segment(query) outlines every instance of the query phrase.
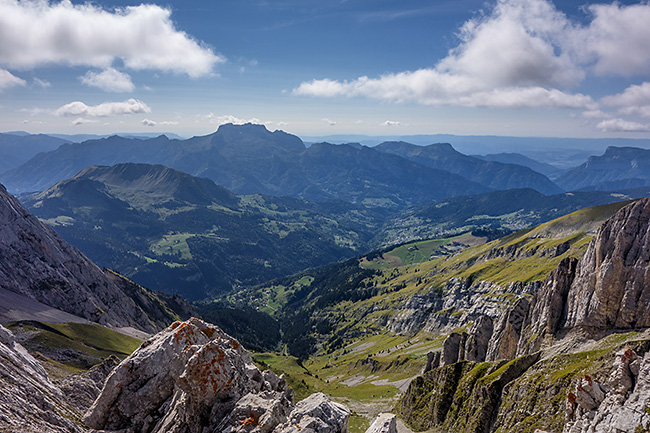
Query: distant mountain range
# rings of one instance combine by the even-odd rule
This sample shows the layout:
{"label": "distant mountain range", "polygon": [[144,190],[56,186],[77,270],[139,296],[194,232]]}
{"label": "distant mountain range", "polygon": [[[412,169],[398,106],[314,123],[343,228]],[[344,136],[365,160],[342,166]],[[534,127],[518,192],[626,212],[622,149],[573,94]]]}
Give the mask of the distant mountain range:
{"label": "distant mountain range", "polygon": [[58,183],[42,193],[23,198],[24,203],[33,213],[53,226],[66,240],[79,248],[100,265],[115,269],[144,286],[182,295],[190,299],[200,299],[211,293],[223,292],[239,285],[259,282],[364,252],[380,223],[379,213],[343,202],[312,203],[290,198],[279,198],[259,195],[237,196],[207,179],[190,176],[186,173],[159,165],[130,164],[108,167],[90,166],[70,179]]}
{"label": "distant mountain range", "polygon": [[377,136],[342,134],[322,136],[301,136],[304,141],[310,143],[326,141],[334,143],[341,143],[356,142],[370,147],[389,141],[404,141],[418,145],[428,145],[434,143],[452,143],[454,148],[465,154],[471,155],[480,154],[512,153],[516,152],[540,162],[550,164],[561,169],[569,169],[581,164],[590,156],[604,151],[609,146],[625,147],[650,148],[650,139],[608,138],[569,138],[547,137],[525,137],[437,134],[407,135],[389,135]]}
{"label": "distant mountain range", "polygon": [[[603,156],[592,156],[583,164],[565,172],[551,165],[539,162],[521,153],[505,153],[470,156],[459,152],[449,143],[418,145],[402,141],[388,141],[371,148],[359,143],[333,144],[322,142],[306,146],[300,138],[282,131],[269,132],[263,125],[229,125],[221,125],[215,133],[185,140],[173,139],[163,135],[152,138],[113,136],[73,143],[50,137],[19,134],[0,134],[0,155],[4,155],[4,174],[0,169],[0,180],[13,193],[41,191],[62,180],[68,179],[90,165],[111,165],[126,163],[160,164],[186,172],[194,176],[206,177],[236,194],[260,194],[292,197],[312,201],[342,200],[360,205],[387,208],[393,211],[461,195],[472,195],[498,190],[530,188],[547,195],[576,190],[615,191],[650,186],[650,150],[628,147],[609,147]],[[535,141],[536,150],[547,141],[527,139]]]}
{"label": "distant mountain range", "polygon": [[552,180],[560,176],[563,172],[563,170],[549,164],[539,162],[519,153],[496,153],[498,154],[476,155],[471,155],[473,157],[487,161],[501,162],[507,164],[515,164],[527,167],[546,176]]}
{"label": "distant mountain range", "polygon": [[556,180],[558,184],[567,190],[609,190],[640,187],[650,185],[650,150],[630,147],[612,147],[607,148],[603,156],[592,156],[583,164],[567,172]]}
{"label": "distant mountain range", "polygon": [[[345,201],[310,202],[288,197],[281,198],[256,194],[238,196],[211,181],[160,165],[129,163],[112,166],[92,166],[40,193],[20,197],[30,211],[55,228],[60,235],[100,265],[114,269],[142,285],[195,300],[244,285],[249,285],[361,254],[377,247],[416,239],[485,228],[498,232],[524,228],[589,205],[602,204],[650,194],[649,188],[627,193],[585,192],[546,196],[532,189],[510,190],[450,198],[394,213],[381,208],[356,205]],[[367,162],[372,165],[373,157],[403,159],[363,147],[358,149],[346,145],[345,151],[352,155],[368,151]],[[346,177],[354,189],[359,189],[353,168],[344,155],[335,165],[351,173]],[[330,152],[339,146],[324,144],[314,146],[314,151]],[[310,157],[319,158],[317,153],[309,153]]]}
{"label": "distant mountain range", "polygon": [[532,188],[544,194],[554,194],[563,191],[545,176],[527,167],[513,164],[505,164],[500,162],[483,160],[462,154],[454,149],[449,143],[442,143],[420,146],[404,142],[386,142],[374,147],[380,151],[400,156],[417,163],[436,169],[445,170],[486,186],[494,190],[503,190],[515,188]]}
{"label": "distant mountain range", "polygon": [[10,170],[23,164],[39,153],[52,151],[69,141],[51,136],[40,134],[36,135],[9,133],[0,133],[0,173]]}
{"label": "distant mountain range", "polygon": [[103,139],[63,145],[55,151],[38,155],[23,165],[0,176],[9,190],[17,193],[43,190],[57,182],[71,177],[89,165],[111,165],[127,162],[161,164],[181,170],[196,176],[206,177],[238,194],[259,193],[280,196],[289,196],[315,201],[336,199],[375,206],[401,208],[457,195],[487,192],[490,187],[471,181],[460,175],[427,167],[389,154],[365,147],[337,146],[323,143],[306,148],[299,138],[280,131],[270,132],[262,125],[222,125],[216,133],[183,141],[171,140],[164,136],[146,140],[130,139],[115,136]]}

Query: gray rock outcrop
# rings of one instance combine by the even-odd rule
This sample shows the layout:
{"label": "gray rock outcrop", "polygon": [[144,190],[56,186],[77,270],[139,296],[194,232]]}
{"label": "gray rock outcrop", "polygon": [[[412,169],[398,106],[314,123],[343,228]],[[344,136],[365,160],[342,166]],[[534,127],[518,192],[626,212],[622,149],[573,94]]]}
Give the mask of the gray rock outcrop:
{"label": "gray rock outcrop", "polygon": [[78,411],[82,413],[86,411],[93,403],[100,393],[107,377],[119,363],[119,359],[112,354],[102,362],[92,367],[86,372],[69,376],[63,379],[57,386],[66,397],[67,401]]}
{"label": "gray rock outcrop", "polygon": [[350,411],[343,405],[329,400],[323,393],[316,393],[299,402],[289,416],[287,422],[277,427],[273,433],[347,433]]}
{"label": "gray rock outcrop", "polygon": [[518,347],[529,305],[529,301],[525,298],[520,298],[513,307],[502,315],[494,328],[494,331],[487,350],[486,360],[490,361],[499,360],[509,360],[516,357]]}
{"label": "gray rock outcrop", "polygon": [[0,250],[2,254],[0,262],[0,287],[64,311],[112,328],[132,327],[150,333],[155,332],[159,329],[138,306],[108,279],[104,272],[76,249],[65,242],[49,227],[32,215],[0,184]]}
{"label": "gray rock outcrop", "polygon": [[397,428],[396,415],[391,413],[380,413],[377,417],[366,431],[366,433],[397,433]]}
{"label": "gray rock outcrop", "polygon": [[492,319],[486,315],[482,315],[475,321],[469,331],[465,345],[465,351],[462,359],[475,362],[481,362],[485,361],[490,340],[493,333],[494,327]]}
{"label": "gray rock outcrop", "polygon": [[589,244],[585,253],[579,261],[571,258],[564,259],[548,277],[533,297],[526,315],[523,331],[518,344],[517,355],[532,353],[553,343],[558,337],[571,332],[579,331],[585,336],[597,336],[615,329],[630,329],[650,327],[650,228],[650,198],[645,198],[625,206],[603,224]]}
{"label": "gray rock outcrop", "polygon": [[607,384],[600,384],[587,375],[581,379],[573,392],[569,393],[567,400],[567,420],[563,433],[588,433],[623,432],[647,431],[650,427],[650,415],[647,409],[650,405],[650,351],[642,359],[630,349],[624,349],[617,353],[614,369]]}
{"label": "gray rock outcrop", "polygon": [[92,428],[110,431],[128,430],[137,433],[164,433],[251,432],[260,433],[293,431],[293,424],[303,427],[310,425],[319,426],[314,432],[347,432],[347,417],[341,413],[350,413],[342,406],[331,402],[324,396],[314,396],[300,403],[293,410],[293,396],[283,376],[279,377],[269,371],[260,372],[253,364],[250,355],[238,342],[218,328],[196,318],[183,322],[176,322],[147,341],[115,369],[107,379],[101,393],[84,417],[85,424]]}
{"label": "gray rock outcrop", "polygon": [[645,198],[624,207],[602,225],[578,264],[575,277],[568,295],[565,328],[580,326],[590,327],[599,329],[612,328],[626,329],[650,326],[650,277],[650,199]]}
{"label": "gray rock outcrop", "polygon": [[43,432],[60,433],[76,433],[84,431],[71,420],[78,419],[78,414],[66,403],[66,399],[62,392],[49,381],[46,371],[20,344],[16,342],[11,332],[0,325],[0,431],[28,433],[39,433]]}
{"label": "gray rock outcrop", "polygon": [[442,366],[455,363],[459,361],[459,357],[464,354],[465,342],[467,338],[467,333],[452,333],[447,336],[443,343],[440,365]]}

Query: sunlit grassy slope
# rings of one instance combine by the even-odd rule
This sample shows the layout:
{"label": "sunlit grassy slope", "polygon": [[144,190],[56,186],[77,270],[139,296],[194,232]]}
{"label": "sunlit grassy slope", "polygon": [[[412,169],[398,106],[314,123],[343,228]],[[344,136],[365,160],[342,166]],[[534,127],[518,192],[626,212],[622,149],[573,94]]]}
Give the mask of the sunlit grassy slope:
{"label": "sunlit grassy slope", "polygon": [[55,358],[71,371],[86,369],[108,357],[114,355],[121,359],[126,357],[139,347],[142,341],[96,324],[65,323],[61,324],[50,324],[33,321],[10,322],[7,327],[21,337],[21,343],[32,353],[39,352],[47,362]]}
{"label": "sunlit grassy slope", "polygon": [[[396,315],[411,296],[433,290],[444,293],[446,282],[455,277],[489,281],[502,285],[514,282],[527,282],[543,280],[565,256],[580,257],[600,225],[628,201],[581,210],[530,229],[524,230],[491,242],[480,244],[480,240],[472,239],[473,246],[459,246],[470,242],[450,238],[408,244],[387,252],[378,262],[378,254],[310,271],[237,293],[227,300],[231,305],[252,307],[269,313],[283,325],[283,340],[280,353],[293,352],[303,360],[269,353],[255,355],[258,361],[290,375],[299,395],[319,390],[336,397],[372,404],[382,398],[389,399],[395,396],[402,381],[417,374],[426,362],[426,353],[440,348],[445,336],[418,332],[397,334],[386,331],[386,324]],[[416,253],[430,256],[442,246],[455,242],[460,248],[429,260],[420,261]],[[509,302],[508,293],[494,294],[505,302]],[[386,255],[398,259],[386,266]]]}

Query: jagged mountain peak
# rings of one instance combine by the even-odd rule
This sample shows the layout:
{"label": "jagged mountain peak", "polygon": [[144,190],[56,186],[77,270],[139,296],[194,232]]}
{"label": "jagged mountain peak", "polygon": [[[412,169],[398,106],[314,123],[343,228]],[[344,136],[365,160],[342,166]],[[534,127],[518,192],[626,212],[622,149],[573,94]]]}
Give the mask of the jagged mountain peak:
{"label": "jagged mountain peak", "polygon": [[264,125],[249,123],[241,125],[229,123],[229,124],[220,125],[217,131],[211,135],[212,142],[224,146],[233,146],[239,148],[262,143],[268,146],[278,147],[290,151],[299,152],[304,151],[306,147],[300,138],[294,135],[278,130],[271,132]]}

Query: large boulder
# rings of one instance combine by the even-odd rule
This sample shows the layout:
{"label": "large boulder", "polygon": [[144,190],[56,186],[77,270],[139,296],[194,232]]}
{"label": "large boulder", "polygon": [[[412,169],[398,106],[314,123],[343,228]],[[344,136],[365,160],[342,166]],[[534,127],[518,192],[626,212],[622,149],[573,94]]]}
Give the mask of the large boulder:
{"label": "large boulder", "polygon": [[347,433],[350,411],[343,405],[335,402],[331,402],[323,393],[316,393],[299,402],[291,413],[287,422],[277,428],[274,432],[277,433]]}
{"label": "large boulder", "polygon": [[397,433],[397,428],[396,415],[391,413],[380,413],[371,425],[366,431],[366,433]]}
{"label": "large boulder", "polygon": [[100,395],[86,414],[84,421],[91,428],[110,431],[128,431],[136,433],[175,433],[242,432],[267,433],[275,431],[289,432],[297,423],[304,427],[312,424],[315,432],[347,432],[347,410],[343,406],[330,402],[323,394],[317,394],[299,403],[294,410],[292,392],[288,387],[284,376],[279,377],[270,371],[261,372],[253,363],[249,353],[234,339],[217,327],[194,318],[184,322],[176,322],[144,343],[115,369],[107,379]]}

